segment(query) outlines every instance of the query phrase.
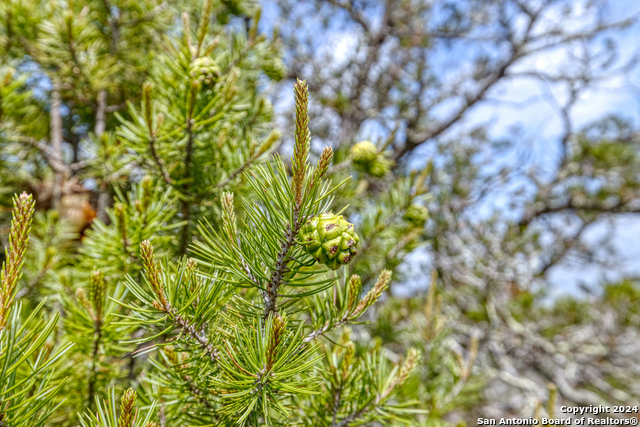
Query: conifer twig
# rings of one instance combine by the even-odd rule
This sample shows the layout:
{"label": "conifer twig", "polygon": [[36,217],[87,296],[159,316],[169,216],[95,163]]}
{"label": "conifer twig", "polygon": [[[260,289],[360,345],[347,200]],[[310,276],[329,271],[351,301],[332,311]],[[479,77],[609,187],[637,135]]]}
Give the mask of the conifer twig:
{"label": "conifer twig", "polygon": [[342,326],[358,318],[365,312],[367,308],[373,305],[381,296],[388,287],[391,277],[391,272],[388,270],[383,270],[372,289],[364,296],[357,306],[355,304],[357,296],[356,291],[359,295],[361,284],[360,277],[356,275],[351,276],[348,284],[349,290],[349,300],[347,303],[347,309],[341,317],[332,321],[328,320],[324,325],[308,334],[303,341],[307,343],[319,337],[332,329]]}
{"label": "conifer twig", "polygon": [[334,421],[330,427],[345,427],[355,420],[361,417],[374,408],[377,407],[388,398],[397,386],[402,384],[409,376],[416,366],[419,359],[418,353],[415,349],[411,348],[408,352],[407,356],[403,364],[398,373],[386,388],[379,394],[361,408],[352,413],[337,424],[334,418]]}
{"label": "conifer twig", "polygon": [[289,260],[289,254],[295,243],[296,237],[303,222],[300,217],[303,195],[303,187],[307,165],[307,160],[310,147],[310,138],[308,108],[308,87],[305,81],[298,80],[294,86],[296,109],[296,131],[293,161],[293,175],[292,184],[294,192],[293,219],[293,224],[288,224],[285,231],[284,239],[281,244],[281,249],[277,256],[276,262],[266,291],[263,295],[265,306],[264,312],[265,318],[271,313],[277,312],[276,303],[279,289],[283,282],[287,264]]}
{"label": "conifer twig", "polygon": [[192,322],[186,319],[181,315],[177,313],[177,311],[165,297],[162,281],[160,277],[160,271],[155,262],[153,248],[149,241],[146,240],[142,242],[140,249],[144,265],[149,282],[158,300],[153,300],[153,306],[157,309],[166,313],[181,330],[187,336],[198,343],[203,350],[207,353],[212,362],[216,362],[220,358],[218,352],[206,336],[204,329],[196,329]]}
{"label": "conifer twig", "polygon": [[90,309],[90,315],[92,315],[94,323],[94,337],[92,350],[91,367],[89,372],[90,376],[88,391],[88,401],[90,405],[94,398],[96,381],[98,372],[97,367],[97,361],[99,353],[100,345],[102,338],[102,329],[103,321],[102,316],[104,297],[106,289],[106,285],[104,281],[104,275],[99,271],[94,271],[91,277],[91,305],[87,304],[87,308]]}

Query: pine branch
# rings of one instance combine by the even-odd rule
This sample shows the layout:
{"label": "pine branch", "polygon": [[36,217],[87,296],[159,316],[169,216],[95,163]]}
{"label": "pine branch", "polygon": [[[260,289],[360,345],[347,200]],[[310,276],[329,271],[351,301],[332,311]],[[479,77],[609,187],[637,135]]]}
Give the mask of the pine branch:
{"label": "pine branch", "polygon": [[215,189],[220,189],[225,187],[239,175],[241,174],[248,168],[261,156],[267,152],[280,137],[281,133],[277,130],[273,130],[268,136],[265,140],[260,146],[258,151],[254,153],[238,168],[231,172],[227,178],[215,185]]}
{"label": "pine branch", "polygon": [[[294,245],[303,222],[300,213],[302,205],[304,181],[310,147],[310,138],[308,108],[308,87],[305,81],[298,80],[294,86],[296,109],[296,137],[293,160],[293,174],[292,183],[294,191],[293,224],[287,225],[279,253],[267,287],[267,292],[263,294],[265,305],[264,314],[265,318],[271,313],[277,313],[277,302],[278,292],[288,268],[286,266],[289,261],[289,254]],[[323,166],[325,173],[327,168]]]}
{"label": "pine branch", "polygon": [[[197,378],[192,378],[185,374],[181,374],[180,376],[184,382],[184,384],[188,385],[189,390],[201,404],[205,405],[208,409],[212,410],[215,409],[213,404],[209,400],[204,397],[203,387],[200,387],[198,384]],[[167,347],[164,352],[168,359],[174,366],[178,366],[179,364],[178,358],[176,353],[171,347]],[[161,422],[162,424],[162,417]]]}
{"label": "pine branch", "polygon": [[94,337],[92,349],[91,366],[89,373],[90,377],[88,388],[88,404],[90,405],[94,398],[95,392],[95,384],[97,380],[97,362],[100,345],[102,337],[102,326],[103,324],[102,313],[104,294],[106,290],[106,285],[104,281],[104,277],[101,272],[97,271],[92,274],[91,281],[91,299],[92,305],[86,306],[93,309],[89,311],[93,318],[94,324]]}
{"label": "pine branch", "polygon": [[176,309],[169,303],[165,296],[159,269],[155,262],[153,248],[148,240],[144,240],[140,247],[144,265],[150,283],[157,298],[153,303],[155,308],[166,313],[181,330],[185,335],[198,343],[203,351],[208,355],[212,362],[216,362],[220,359],[218,352],[206,336],[204,328],[198,329],[188,320],[178,313]]}
{"label": "pine branch", "polygon": [[152,110],[151,93],[153,89],[153,85],[147,81],[143,86],[143,92],[145,119],[149,133],[149,149],[152,157],[156,165],[166,184],[171,185],[172,183],[172,179],[164,167],[164,163],[160,158],[157,152],[156,146],[157,140],[156,133],[161,125],[162,114],[158,114],[158,121],[155,130],[153,125]]}
{"label": "pine branch", "polygon": [[183,227],[181,240],[180,253],[184,255],[187,250],[189,237],[190,219],[191,208],[189,199],[191,183],[189,182],[192,177],[192,162],[194,146],[193,119],[193,113],[195,106],[195,101],[197,86],[192,83],[190,87],[189,109],[186,121],[186,130],[188,137],[186,148],[185,161],[184,159],[185,166],[184,181],[185,183],[183,187],[184,197],[182,204],[182,214],[185,224]]}
{"label": "pine branch", "polygon": [[345,427],[355,420],[364,416],[370,411],[376,408],[388,398],[389,398],[397,386],[398,386],[405,382],[417,364],[419,356],[415,349],[411,348],[408,353],[406,359],[398,373],[386,388],[368,403],[358,410],[350,414],[339,423],[333,422],[331,427]]}
{"label": "pine branch", "polygon": [[360,302],[356,305],[357,298],[361,288],[361,280],[359,276],[355,275],[351,276],[347,288],[347,296],[346,307],[342,315],[336,319],[331,319],[324,323],[324,325],[308,334],[302,341],[309,342],[323,335],[329,331],[355,320],[364,314],[368,307],[372,306],[382,295],[388,287],[392,273],[388,270],[383,270],[372,289],[364,296]]}

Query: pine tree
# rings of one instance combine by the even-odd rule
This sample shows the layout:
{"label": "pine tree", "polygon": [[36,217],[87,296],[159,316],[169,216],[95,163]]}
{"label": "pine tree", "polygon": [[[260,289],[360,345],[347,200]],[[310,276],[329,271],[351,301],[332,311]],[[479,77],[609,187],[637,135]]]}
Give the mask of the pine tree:
{"label": "pine tree", "polygon": [[[363,323],[376,318],[375,305],[388,291],[393,273],[403,255],[423,241],[419,232],[426,220],[427,172],[415,173],[394,181],[390,191],[376,203],[358,200],[368,178],[389,179],[390,158],[370,143],[360,147],[368,153],[358,162],[358,153],[326,148],[316,156],[311,149],[307,84],[295,83],[295,143],[291,160],[273,155],[281,134],[272,127],[272,109],[261,86],[284,75],[277,34],[270,39],[257,31],[261,8],[250,0],[163,3],[155,0],[70,2],[15,0],[0,5],[2,77],[0,92],[0,169],[3,198],[25,188],[33,192],[42,211],[35,214],[34,231],[25,255],[26,240],[15,249],[12,231],[7,258],[7,286],[2,288],[2,301],[14,301],[6,330],[23,334],[21,359],[5,395],[0,396],[0,414],[7,425],[95,426],[300,425],[339,426],[410,423],[425,415],[422,396],[406,388],[416,367],[423,378],[441,357],[453,357],[445,345],[428,349],[428,361],[409,344],[392,351],[369,340]],[[31,208],[18,197],[16,215],[21,225]],[[16,264],[13,252],[24,255],[24,276],[18,282]],[[0,359],[17,356],[2,344]],[[455,369],[442,375],[450,380],[459,374]],[[352,183],[351,159],[356,171]]]}
{"label": "pine tree", "polygon": [[[164,414],[169,422],[202,423],[220,423],[224,425],[273,425],[314,420],[315,425],[350,425],[377,419],[401,417],[403,407],[394,405],[392,398],[414,368],[420,356],[412,349],[403,363],[390,370],[379,351],[355,355],[352,341],[336,347],[324,343],[325,355],[320,350],[319,339],[357,320],[379,299],[392,277],[389,271],[382,271],[373,289],[361,297],[361,280],[324,265],[305,250],[300,231],[304,224],[331,211],[332,194],[341,185],[333,186],[324,178],[332,156],[331,148],[325,149],[315,168],[308,163],[309,141],[306,83],[296,83],[296,141],[290,174],[278,156],[268,165],[258,167],[247,178],[258,200],[243,199],[244,215],[238,221],[232,193],[224,193],[221,200],[223,219],[221,227],[201,226],[202,238],[194,246],[195,259],[183,259],[177,263],[158,263],[151,243],[145,240],[139,248],[146,276],[141,284],[130,275],[125,285],[138,302],[123,305],[132,312],[121,324],[150,331],[136,342],[156,341],[151,347],[161,349],[160,357],[151,361],[156,369],[150,373],[152,383],[158,387],[152,392],[159,402],[172,402]],[[331,378],[320,377],[317,373],[336,368],[335,359],[344,358],[341,375],[346,394],[338,394]],[[327,233],[340,221],[334,216],[336,222],[325,222]],[[352,349],[347,357],[339,348],[345,345]]]}
{"label": "pine tree", "polygon": [[[134,298],[127,301],[122,285],[111,290],[108,301],[104,273],[97,271],[92,274],[89,295],[80,288],[76,293],[77,303],[65,298],[67,338],[82,347],[91,336],[91,348],[81,348],[77,354],[91,355],[93,362],[120,350],[119,338],[136,330],[149,331],[133,342],[153,342],[145,351],[159,349],[159,354],[150,358],[147,393],[162,410],[161,423],[177,424],[266,425],[299,422],[321,425],[354,425],[376,420],[401,419],[412,411],[392,400],[415,367],[420,355],[410,349],[405,361],[392,367],[378,350],[356,352],[355,344],[343,333],[342,344],[320,343],[320,339],[357,320],[380,298],[391,278],[390,271],[382,271],[374,287],[362,297],[360,278],[321,262],[305,249],[300,228],[319,216],[327,233],[323,240],[333,245],[329,232],[345,220],[330,215],[332,195],[341,184],[333,185],[324,178],[333,153],[327,147],[315,168],[308,163],[309,143],[306,84],[300,81],[295,85],[297,109],[297,139],[290,174],[279,156],[247,177],[259,200],[244,200],[245,214],[239,226],[231,192],[222,194],[223,221],[221,227],[201,226],[204,238],[193,247],[198,259],[184,258],[177,262],[158,263],[152,244],[145,239],[138,249],[145,276],[141,282],[129,273],[124,285]],[[32,198],[24,195],[16,199],[7,266],[3,271],[3,319],[8,318],[27,241],[28,228],[33,214]],[[124,393],[118,425],[149,425],[150,415],[143,420],[134,409],[135,393],[131,390]],[[115,424],[114,393],[105,407],[96,399],[96,415],[87,415],[81,421],[83,425]],[[50,368],[71,347],[69,343],[34,367],[27,378],[33,378]],[[51,334],[58,317],[54,317],[44,329],[32,328],[33,313],[24,323],[39,345]],[[99,367],[94,364],[88,372],[90,391],[105,381],[98,381]],[[9,407],[2,412],[10,425],[21,425]],[[328,257],[340,256],[337,246],[320,245]],[[45,389],[51,402],[64,383],[58,381],[55,390]],[[54,408],[48,409],[39,422],[43,424]],[[51,369],[44,378],[45,383],[55,378]],[[14,314],[10,329],[17,328],[18,318]],[[114,320],[119,305],[123,309],[118,322]],[[10,395],[3,398],[12,403],[18,398]],[[126,227],[116,220],[112,227]]]}

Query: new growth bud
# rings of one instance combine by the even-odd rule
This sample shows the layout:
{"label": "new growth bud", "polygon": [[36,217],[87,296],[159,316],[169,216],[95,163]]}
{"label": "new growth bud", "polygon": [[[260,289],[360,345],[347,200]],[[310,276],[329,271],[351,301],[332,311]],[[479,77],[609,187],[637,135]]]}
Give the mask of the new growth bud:
{"label": "new growth bud", "polygon": [[121,412],[120,416],[118,420],[118,427],[132,427],[136,417],[137,411],[135,411],[136,401],[136,394],[133,389],[129,389],[124,392],[121,401]]}
{"label": "new growth bud", "polygon": [[360,316],[365,312],[367,308],[374,304],[381,296],[383,292],[387,289],[392,275],[391,271],[387,270],[382,270],[381,274],[373,287],[365,296],[360,302],[352,314],[351,319],[354,319]]}
{"label": "new growth bud", "polygon": [[7,323],[15,295],[17,284],[21,276],[21,270],[28,241],[31,223],[33,216],[35,203],[31,195],[23,193],[18,197],[14,197],[14,204],[12,215],[11,228],[9,238],[9,248],[6,249],[6,260],[4,265],[0,274],[0,330],[4,329]]}
{"label": "new growth bud", "polygon": [[163,311],[168,306],[168,302],[165,297],[159,269],[155,262],[153,248],[148,240],[144,240],[141,244],[140,251],[147,276],[147,279],[153,291],[157,298],[153,305],[156,308]]}

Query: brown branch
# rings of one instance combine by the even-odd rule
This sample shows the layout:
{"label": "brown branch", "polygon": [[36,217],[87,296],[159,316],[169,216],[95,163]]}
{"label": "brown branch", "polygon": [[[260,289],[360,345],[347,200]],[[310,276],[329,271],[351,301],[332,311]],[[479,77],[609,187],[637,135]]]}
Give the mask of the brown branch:
{"label": "brown branch", "polygon": [[629,207],[627,202],[622,202],[612,206],[608,206],[598,203],[577,203],[571,199],[569,201],[553,206],[546,205],[542,208],[528,213],[518,222],[518,226],[525,227],[529,225],[538,218],[544,215],[552,213],[561,213],[567,211],[593,212],[605,214],[609,213],[612,214],[629,213],[631,214],[640,213],[640,207]]}
{"label": "brown branch", "polygon": [[[60,92],[60,84],[54,80],[51,96],[50,121],[50,138],[51,150],[56,159],[62,162],[62,154],[63,132],[62,118],[60,113],[60,109],[62,104]],[[55,169],[55,174],[53,188],[53,198],[52,200],[54,208],[58,207],[61,201],[62,189],[64,182],[64,169]]]}
{"label": "brown branch", "polygon": [[166,184],[170,185],[172,184],[172,180],[168,172],[165,170],[163,161],[160,158],[157,153],[156,146],[157,139],[156,141],[155,135],[151,135],[149,139],[149,146],[152,157],[154,161],[158,167],[159,171],[163,178]]}
{"label": "brown branch", "polygon": [[275,265],[270,278],[270,281],[267,286],[267,291],[263,295],[265,306],[264,313],[266,318],[271,312],[276,313],[277,309],[276,304],[278,295],[278,291],[284,280],[284,276],[287,271],[286,265],[289,260],[289,252],[293,247],[298,233],[302,224],[299,220],[298,215],[294,215],[294,227],[293,231],[288,225],[285,233],[285,237],[281,244],[281,249],[277,257]]}
{"label": "brown branch", "polygon": [[190,196],[190,189],[191,185],[189,181],[192,176],[191,171],[194,147],[193,118],[193,113],[195,105],[196,87],[192,85],[190,91],[191,96],[189,109],[186,120],[186,131],[188,135],[188,140],[186,146],[184,184],[183,189],[184,197],[182,203],[182,214],[185,224],[182,229],[180,249],[181,254],[186,254],[188,245],[190,222],[190,201],[188,200]]}
{"label": "brown branch", "polygon": [[481,88],[473,95],[466,97],[465,104],[447,120],[441,123],[433,129],[417,134],[413,134],[408,133],[405,144],[394,152],[393,157],[396,161],[414,149],[421,144],[440,135],[446,131],[461,119],[469,109],[482,100],[491,88],[505,77],[508,68],[516,62],[520,57],[515,49],[508,59],[491,75],[487,78]]}

